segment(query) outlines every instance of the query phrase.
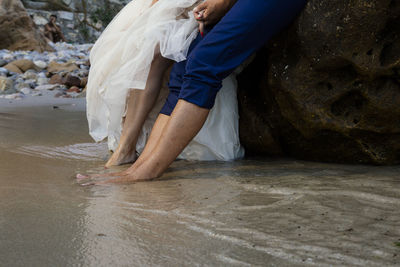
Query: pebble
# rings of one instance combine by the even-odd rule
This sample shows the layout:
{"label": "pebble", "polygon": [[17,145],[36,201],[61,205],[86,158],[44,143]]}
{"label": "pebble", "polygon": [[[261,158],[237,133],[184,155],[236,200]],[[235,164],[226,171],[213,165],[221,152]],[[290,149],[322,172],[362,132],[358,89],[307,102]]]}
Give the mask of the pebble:
{"label": "pebble", "polygon": [[0,77],[0,93],[4,94],[15,93],[16,91],[14,87],[14,83],[12,79],[5,77]]}
{"label": "pebble", "polygon": [[30,84],[25,82],[21,82],[23,83],[18,83],[14,85],[14,87],[17,91],[21,91],[22,88],[26,88],[30,87]]}
{"label": "pebble", "polygon": [[47,78],[45,73],[44,72],[40,72],[39,74],[38,72],[38,78]]}
{"label": "pebble", "polygon": [[25,96],[24,95],[20,93],[15,93],[13,94],[9,94],[4,96],[3,98],[8,99],[17,99],[15,100],[21,99]]}
{"label": "pebble", "polygon": [[[81,86],[86,84],[89,68],[88,63],[90,50],[93,44],[79,44],[57,43],[51,45],[57,51],[53,52],[46,51],[42,53],[35,51],[10,51],[6,49],[0,49],[0,97],[10,99],[22,99],[24,95],[41,96],[43,90],[58,90],[62,93],[62,97],[75,97],[82,90]],[[73,63],[80,69],[70,70],[62,70],[62,65],[57,73],[61,77],[65,77],[69,75],[76,78],[76,82],[71,79],[69,86],[57,84],[49,84],[51,75],[47,69],[52,61],[59,63]],[[15,73],[2,67],[7,64],[16,60],[28,60],[32,62],[36,70],[30,69],[25,71],[25,73]],[[68,93],[67,91],[72,84],[79,87],[73,87]],[[83,79],[83,83],[78,85],[78,79]]]}
{"label": "pebble", "polygon": [[34,63],[37,67],[41,69],[45,69],[46,68],[48,64],[44,61],[40,60],[36,60],[35,62],[34,60]]}
{"label": "pebble", "polygon": [[37,84],[40,85],[45,85],[49,83],[49,79],[45,77],[43,78],[44,77],[41,77],[37,78]]}
{"label": "pebble", "polygon": [[0,73],[8,74],[9,72],[6,68],[0,67]]}
{"label": "pebble", "polygon": [[33,93],[32,92],[32,90],[30,88],[27,87],[23,88],[19,91],[26,95]]}
{"label": "pebble", "polygon": [[4,55],[3,55],[2,59],[8,62],[14,60],[14,58],[15,60],[14,55],[10,54],[6,54]]}
{"label": "pebble", "polygon": [[57,87],[59,86],[56,84],[47,84],[45,85],[40,85],[36,87],[35,86],[35,90],[39,91],[44,90],[53,90]]}
{"label": "pebble", "polygon": [[37,75],[35,71],[31,70],[26,71],[23,75],[22,73],[21,77],[24,79],[32,79],[36,80],[37,79]]}

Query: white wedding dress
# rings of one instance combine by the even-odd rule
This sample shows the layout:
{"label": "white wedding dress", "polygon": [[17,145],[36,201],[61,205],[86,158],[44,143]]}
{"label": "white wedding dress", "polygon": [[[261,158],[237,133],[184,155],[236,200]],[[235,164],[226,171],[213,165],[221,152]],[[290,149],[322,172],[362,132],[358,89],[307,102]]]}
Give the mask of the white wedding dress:
{"label": "white wedding dress", "polygon": [[[151,0],[133,0],[120,11],[107,27],[92,48],[90,55],[91,68],[89,74],[87,89],[87,115],[90,135],[97,141],[103,141],[107,136],[109,149],[114,151],[117,147],[122,130],[122,120],[126,107],[126,99],[131,88],[144,90],[155,50],[158,45],[162,55],[177,62],[185,60],[190,44],[198,35],[197,24],[191,11],[201,0],[160,0],[151,7]],[[223,81],[223,86],[217,96],[215,104],[201,130],[179,157],[183,159],[194,160],[233,160],[244,156],[244,150],[239,141],[238,124],[238,109],[236,93],[237,85],[235,75],[233,74]],[[168,89],[165,82],[159,97],[143,126],[141,134],[137,143],[136,150],[140,153],[144,147],[153,125],[161,109],[168,94]]]}

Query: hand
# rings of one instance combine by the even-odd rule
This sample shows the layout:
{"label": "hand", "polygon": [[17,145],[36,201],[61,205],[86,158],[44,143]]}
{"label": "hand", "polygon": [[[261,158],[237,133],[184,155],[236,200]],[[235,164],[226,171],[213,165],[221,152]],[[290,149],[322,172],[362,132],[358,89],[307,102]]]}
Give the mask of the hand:
{"label": "hand", "polygon": [[200,4],[193,10],[195,19],[199,22],[199,29],[202,34],[204,26],[215,24],[225,15],[236,2],[236,0],[207,0]]}

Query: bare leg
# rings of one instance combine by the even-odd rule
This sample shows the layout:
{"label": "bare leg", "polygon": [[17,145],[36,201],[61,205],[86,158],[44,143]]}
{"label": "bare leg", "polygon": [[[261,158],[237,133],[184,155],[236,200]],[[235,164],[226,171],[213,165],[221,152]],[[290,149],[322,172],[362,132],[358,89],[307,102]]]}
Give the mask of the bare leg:
{"label": "bare leg", "polygon": [[[81,180],[92,178],[113,177],[118,177],[128,175],[135,169],[139,167],[149,157],[156,146],[171,116],[160,114],[157,119],[154,125],[151,133],[147,142],[144,150],[137,161],[128,169],[124,171],[111,173],[106,173],[89,175],[77,174],[76,179]],[[88,185],[94,184],[92,183],[86,184]]]}
{"label": "bare leg", "polygon": [[143,151],[138,159],[129,169],[130,170],[136,169],[137,168],[144,162],[148,159],[157,145],[165,129],[165,127],[168,123],[171,117],[163,114],[160,114],[157,119],[154,125],[149,138]]}
{"label": "bare leg", "polygon": [[161,122],[153,127],[153,131],[157,133],[162,133],[155,146],[154,145],[155,138],[148,144],[155,147],[152,149],[147,149],[146,153],[143,153],[135,164],[134,164],[119,177],[111,179],[101,183],[120,183],[149,180],[161,176],[162,174],[201,129],[208,115],[209,110],[204,108],[199,107],[184,100],[179,100],[167,123],[161,117]]}
{"label": "bare leg", "polygon": [[153,107],[158,96],[162,85],[164,74],[171,62],[170,60],[163,58],[159,53],[154,59],[151,66],[145,90],[131,90],[127,103],[127,110],[122,133],[118,147],[106,164],[106,167],[134,162],[136,159],[136,154],[135,149],[138,138],[143,125],[149,113]]}

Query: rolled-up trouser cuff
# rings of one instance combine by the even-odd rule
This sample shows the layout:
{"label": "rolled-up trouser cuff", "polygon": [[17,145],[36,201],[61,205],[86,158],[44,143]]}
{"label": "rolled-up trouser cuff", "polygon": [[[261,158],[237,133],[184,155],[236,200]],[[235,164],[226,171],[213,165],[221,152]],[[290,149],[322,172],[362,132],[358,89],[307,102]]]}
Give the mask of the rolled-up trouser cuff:
{"label": "rolled-up trouser cuff", "polygon": [[185,79],[183,82],[181,92],[180,90],[179,98],[203,108],[210,109],[214,106],[216,96],[218,92],[222,85],[218,86],[211,86],[206,83],[193,80],[189,79]]}

